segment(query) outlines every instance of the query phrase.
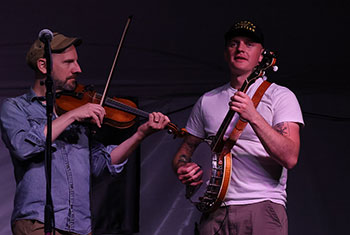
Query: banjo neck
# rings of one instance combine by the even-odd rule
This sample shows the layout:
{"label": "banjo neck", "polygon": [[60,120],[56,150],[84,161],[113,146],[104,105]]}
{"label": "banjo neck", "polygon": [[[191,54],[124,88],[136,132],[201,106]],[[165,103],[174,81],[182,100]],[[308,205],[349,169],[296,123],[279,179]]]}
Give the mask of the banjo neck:
{"label": "banjo neck", "polygon": [[[258,78],[263,76],[264,75],[266,70],[271,67],[274,67],[276,62],[276,58],[272,51],[265,50],[263,53],[263,58],[261,62],[255,67],[253,71],[244,82],[239,91],[246,93],[248,89]],[[222,151],[225,143],[224,138],[225,132],[226,134],[227,129],[233,118],[236,112],[233,110],[229,109],[223,121],[211,143],[210,147],[213,153],[220,154]]]}

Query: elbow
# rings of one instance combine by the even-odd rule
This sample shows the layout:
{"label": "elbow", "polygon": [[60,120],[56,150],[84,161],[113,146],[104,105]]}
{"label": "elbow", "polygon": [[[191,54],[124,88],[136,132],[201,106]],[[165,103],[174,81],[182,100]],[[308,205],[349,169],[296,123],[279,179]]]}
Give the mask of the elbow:
{"label": "elbow", "polygon": [[45,146],[42,147],[38,146],[33,146],[32,144],[26,143],[22,144],[18,143],[20,144],[13,144],[11,149],[10,150],[11,155],[13,156],[20,161],[24,161],[29,159],[40,155],[45,156]]}
{"label": "elbow", "polygon": [[288,168],[286,169],[290,170],[295,167],[298,161],[298,155],[291,155],[293,156],[289,156],[287,160],[286,162],[285,160],[285,164],[283,164],[285,168]]}
{"label": "elbow", "polygon": [[299,153],[299,146],[295,146],[295,145],[290,148],[285,148],[285,152],[284,150],[280,155],[280,158],[279,158],[283,166],[289,170],[293,169],[296,165],[298,161]]}
{"label": "elbow", "polygon": [[282,166],[289,170],[295,167],[297,163],[298,159],[298,154],[294,154],[290,153],[289,154],[273,155],[270,156],[278,163]]}
{"label": "elbow", "polygon": [[285,163],[285,169],[286,167],[289,171],[290,170],[295,167],[295,166],[297,163],[297,161],[292,161],[288,162],[286,165]]}

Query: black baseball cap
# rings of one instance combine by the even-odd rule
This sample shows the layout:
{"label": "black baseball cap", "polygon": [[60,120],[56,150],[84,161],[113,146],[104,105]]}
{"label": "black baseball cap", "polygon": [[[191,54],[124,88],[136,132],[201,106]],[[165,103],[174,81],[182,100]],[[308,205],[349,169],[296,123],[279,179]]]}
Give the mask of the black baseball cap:
{"label": "black baseball cap", "polygon": [[236,36],[245,36],[250,38],[254,41],[264,45],[264,36],[262,31],[260,27],[251,21],[249,20],[241,20],[234,22],[234,23],[225,34],[224,36],[225,38],[225,42],[229,41],[231,39]]}

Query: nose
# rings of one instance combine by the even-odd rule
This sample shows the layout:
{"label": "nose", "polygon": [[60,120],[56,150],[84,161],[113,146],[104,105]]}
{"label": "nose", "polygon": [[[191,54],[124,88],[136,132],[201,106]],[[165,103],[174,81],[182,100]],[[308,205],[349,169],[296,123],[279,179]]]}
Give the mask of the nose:
{"label": "nose", "polygon": [[241,42],[237,44],[237,51],[241,51],[240,52],[245,50],[246,48],[245,44]]}
{"label": "nose", "polygon": [[78,62],[75,62],[74,69],[73,67],[73,72],[74,74],[79,73],[77,74],[82,73],[82,71],[80,66]]}

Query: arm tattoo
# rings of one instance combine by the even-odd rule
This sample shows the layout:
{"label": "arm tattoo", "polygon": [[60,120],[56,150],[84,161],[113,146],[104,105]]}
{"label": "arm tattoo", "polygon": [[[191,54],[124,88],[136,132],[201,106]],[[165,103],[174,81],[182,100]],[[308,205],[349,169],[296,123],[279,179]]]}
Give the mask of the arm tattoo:
{"label": "arm tattoo", "polygon": [[289,127],[288,122],[283,122],[276,124],[274,127],[275,130],[279,133],[284,136],[288,136],[289,134]]}
{"label": "arm tattoo", "polygon": [[188,157],[189,159],[192,155],[192,154],[195,150],[202,140],[197,138],[195,138],[188,136],[190,137],[186,137],[182,146],[184,151]]}
{"label": "arm tattoo", "polygon": [[187,163],[191,162],[191,158],[192,154],[198,145],[201,141],[200,139],[187,137],[185,140],[183,145],[182,146],[182,153],[179,157],[177,161],[177,163],[178,167]]}
{"label": "arm tattoo", "polygon": [[187,163],[191,161],[190,157],[187,156],[183,154],[183,155],[180,156],[178,162],[179,163]]}
{"label": "arm tattoo", "polygon": [[199,144],[201,142],[195,141],[197,140],[192,140],[188,139],[186,143],[188,147],[191,151],[194,151]]}
{"label": "arm tattoo", "polygon": [[176,164],[176,168],[178,168],[182,166],[186,165],[186,163],[191,162],[191,161],[190,157],[185,155],[186,154],[182,154],[178,159],[177,163]]}

